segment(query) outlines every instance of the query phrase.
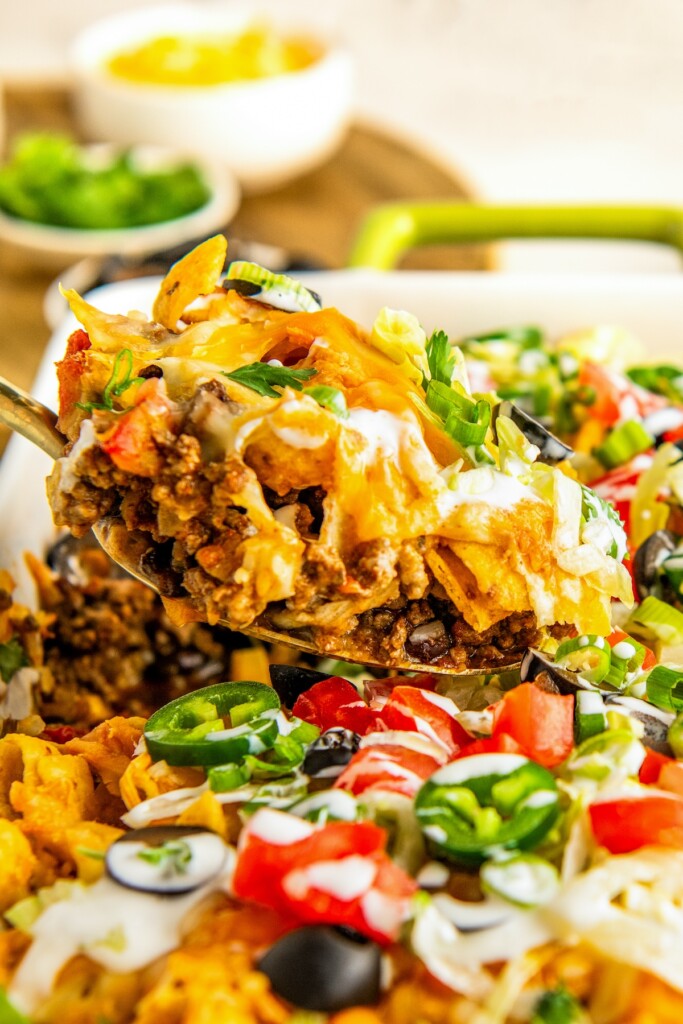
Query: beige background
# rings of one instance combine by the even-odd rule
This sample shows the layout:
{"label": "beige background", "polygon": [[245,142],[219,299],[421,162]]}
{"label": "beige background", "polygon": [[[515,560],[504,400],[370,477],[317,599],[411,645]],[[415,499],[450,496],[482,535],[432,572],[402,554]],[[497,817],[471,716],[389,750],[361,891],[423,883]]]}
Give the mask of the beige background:
{"label": "beige background", "polygon": [[[415,139],[470,178],[484,197],[503,200],[683,201],[683,2],[679,0],[260,0],[245,4],[257,10],[274,9],[342,33],[358,59],[358,115],[383,122]],[[32,0],[28,4],[4,0],[0,17],[0,73],[6,77],[65,76],[68,43],[80,26],[106,13],[140,5],[141,0]],[[515,266],[551,267],[552,247],[516,247],[510,256]],[[609,264],[619,267],[632,261],[631,248],[609,250]],[[564,260],[591,266],[593,254],[582,246],[574,256],[565,250]],[[647,266],[674,268],[673,258],[644,256]],[[602,246],[597,261],[605,258]]]}

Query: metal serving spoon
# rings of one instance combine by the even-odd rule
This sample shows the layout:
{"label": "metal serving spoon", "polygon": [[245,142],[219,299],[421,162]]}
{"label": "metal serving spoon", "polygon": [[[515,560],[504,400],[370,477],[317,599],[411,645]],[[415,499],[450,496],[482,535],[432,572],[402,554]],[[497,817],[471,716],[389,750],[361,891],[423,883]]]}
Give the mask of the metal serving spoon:
{"label": "metal serving spoon", "polygon": [[[50,409],[0,375],[0,422],[21,435],[42,450],[55,461],[62,457],[66,439],[57,428],[57,415]],[[118,521],[104,520],[93,527],[93,532],[101,546],[111,559],[133,577],[156,591],[154,583],[142,573],[137,559],[121,542],[124,529]],[[260,641],[285,645],[319,657],[336,658],[346,661],[361,661],[342,650],[319,651],[312,642],[259,625],[253,625],[241,631]],[[408,661],[388,666],[363,657],[362,664],[369,666],[394,670],[435,673],[468,677],[518,668],[519,662],[495,666],[482,666],[475,669],[459,670],[454,668]],[[223,620],[220,625],[230,627]]]}

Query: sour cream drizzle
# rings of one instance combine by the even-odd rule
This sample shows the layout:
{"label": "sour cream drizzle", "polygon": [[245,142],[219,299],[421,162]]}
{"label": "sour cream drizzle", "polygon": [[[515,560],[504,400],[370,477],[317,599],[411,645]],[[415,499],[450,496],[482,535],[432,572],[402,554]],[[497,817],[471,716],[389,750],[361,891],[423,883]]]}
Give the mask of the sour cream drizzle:
{"label": "sour cream drizzle", "polygon": [[224,866],[221,873],[189,893],[169,897],[131,890],[105,877],[90,886],[73,885],[71,897],[47,907],[32,927],[33,942],[13,978],[8,993],[11,1002],[21,1013],[32,1014],[49,995],[59,971],[75,955],[83,953],[109,971],[123,973],[139,970],[177,947],[181,941],[183,924],[188,912],[213,892],[228,892],[234,863],[234,850],[226,845]]}

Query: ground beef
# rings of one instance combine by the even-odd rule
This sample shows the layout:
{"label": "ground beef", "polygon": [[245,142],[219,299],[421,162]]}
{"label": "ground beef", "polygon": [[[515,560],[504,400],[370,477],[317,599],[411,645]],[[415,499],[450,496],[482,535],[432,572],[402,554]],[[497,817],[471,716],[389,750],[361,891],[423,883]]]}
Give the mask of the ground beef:
{"label": "ground beef", "polygon": [[[178,436],[164,447],[162,469],[154,481],[120,473],[97,447],[84,452],[77,466],[101,491],[84,482],[91,508],[99,508],[90,495],[99,493],[105,505],[113,491],[121,493],[120,514],[127,529],[134,532],[142,570],[165,597],[186,599],[213,621],[223,619],[242,629],[254,623],[291,632],[338,656],[390,666],[413,660],[455,670],[504,667],[518,661],[527,647],[538,644],[542,636],[532,612],[511,614],[481,634],[471,627],[449,600],[429,570],[423,557],[424,539],[413,540],[397,545],[382,537],[343,552],[317,540],[324,517],[325,489],[320,486],[299,488],[284,485],[282,464],[278,484],[263,487],[264,498],[274,512],[291,507],[290,517],[307,543],[293,594],[287,601],[265,607],[253,581],[234,580],[242,559],[240,544],[257,533],[244,508],[235,507],[233,495],[258,484],[250,467],[236,454],[207,461],[199,439],[193,433],[193,419],[225,401],[220,382],[189,403],[181,419]],[[79,496],[75,513],[79,524],[88,502]],[[362,612],[380,593],[382,605]],[[416,628],[430,623],[411,640]]]}
{"label": "ground beef", "polygon": [[[157,595],[149,588],[115,571],[100,549],[71,541],[68,550],[63,545],[50,560],[64,575],[54,576],[49,586],[39,587],[41,611],[53,617],[49,631],[42,639],[41,659],[45,667],[36,697],[36,712],[47,722],[56,721],[88,726],[119,713],[146,715],[176,697],[204,685],[229,678],[231,651],[250,642],[240,634],[195,623],[178,628],[170,622]],[[28,639],[30,621],[26,619],[25,630]]]}

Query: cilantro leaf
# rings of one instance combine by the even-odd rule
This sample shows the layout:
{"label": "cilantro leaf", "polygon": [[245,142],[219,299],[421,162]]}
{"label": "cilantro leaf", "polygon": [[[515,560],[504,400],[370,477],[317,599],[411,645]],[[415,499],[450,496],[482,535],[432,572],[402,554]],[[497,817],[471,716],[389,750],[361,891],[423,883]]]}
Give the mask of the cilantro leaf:
{"label": "cilantro leaf", "polygon": [[435,330],[427,342],[425,347],[432,380],[436,380],[450,386],[455,368],[455,358],[447,334],[440,330]]}
{"label": "cilantro leaf", "polygon": [[17,670],[29,664],[27,656],[17,637],[14,637],[4,644],[0,644],[0,675],[5,683],[9,682],[12,677]]}
{"label": "cilantro leaf", "polygon": [[293,369],[282,366],[276,366],[261,362],[257,362],[239,368],[231,372],[223,372],[224,376],[257,392],[266,397],[277,398],[281,397],[280,393],[274,390],[275,386],[283,388],[288,386],[298,391],[302,390],[303,382],[307,381],[318,372],[314,369]]}

